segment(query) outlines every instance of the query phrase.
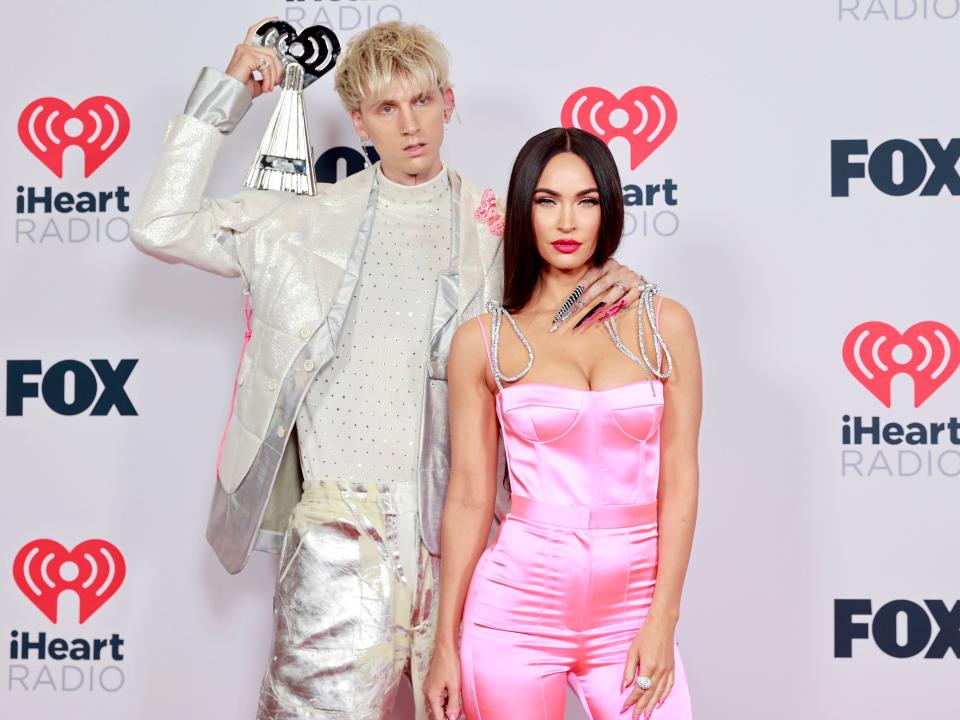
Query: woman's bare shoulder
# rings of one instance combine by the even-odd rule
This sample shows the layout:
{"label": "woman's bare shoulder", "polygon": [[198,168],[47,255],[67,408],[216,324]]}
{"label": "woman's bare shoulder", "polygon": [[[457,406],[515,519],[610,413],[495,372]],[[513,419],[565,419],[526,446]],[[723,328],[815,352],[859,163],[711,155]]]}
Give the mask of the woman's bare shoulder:
{"label": "woman's bare shoulder", "polygon": [[490,313],[485,313],[470,318],[462,323],[455,332],[452,339],[450,352],[451,356],[471,357],[478,356],[482,359],[486,357],[486,345],[484,338],[489,337],[490,327]]}
{"label": "woman's bare shoulder", "polygon": [[659,312],[659,327],[662,334],[688,334],[694,332],[694,325],[692,315],[684,305],[674,298],[663,296]]}

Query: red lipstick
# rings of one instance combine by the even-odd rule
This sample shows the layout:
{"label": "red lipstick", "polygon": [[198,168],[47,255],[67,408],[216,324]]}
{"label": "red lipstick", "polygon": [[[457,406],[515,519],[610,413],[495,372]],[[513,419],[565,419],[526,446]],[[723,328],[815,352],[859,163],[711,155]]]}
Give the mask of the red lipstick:
{"label": "red lipstick", "polygon": [[579,249],[583,244],[571,238],[561,238],[550,243],[557,251],[568,254],[574,252]]}

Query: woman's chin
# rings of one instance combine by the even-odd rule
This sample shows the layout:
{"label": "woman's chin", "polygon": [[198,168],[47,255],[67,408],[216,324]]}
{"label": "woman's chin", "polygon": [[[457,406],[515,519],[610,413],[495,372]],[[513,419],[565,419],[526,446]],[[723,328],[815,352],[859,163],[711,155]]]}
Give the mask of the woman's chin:
{"label": "woman's chin", "polygon": [[547,256],[541,256],[545,263],[551,267],[557,270],[568,272],[585,268],[589,260],[589,257],[584,257],[578,252],[567,255],[551,250]]}

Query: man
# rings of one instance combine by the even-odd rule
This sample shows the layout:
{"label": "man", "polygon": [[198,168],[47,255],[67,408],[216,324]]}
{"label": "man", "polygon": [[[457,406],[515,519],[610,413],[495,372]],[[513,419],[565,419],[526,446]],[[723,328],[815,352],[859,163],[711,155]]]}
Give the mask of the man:
{"label": "man", "polygon": [[[363,145],[371,140],[382,161],[334,185],[320,185],[315,197],[263,191],[245,192],[228,200],[207,199],[202,194],[224,135],[233,130],[255,97],[281,83],[283,69],[274,51],[250,45],[257,23],[236,50],[225,74],[205,67],[184,111],[169,125],[160,159],[133,223],[131,235],[137,248],[168,262],[184,262],[226,277],[240,277],[246,294],[248,327],[229,422],[221,445],[216,488],[207,536],[228,571],[239,572],[254,547],[282,552],[275,601],[275,646],[262,688],[258,718],[276,720],[299,718],[385,718],[390,714],[402,673],[411,676],[418,719],[427,717],[420,686],[430,660],[437,579],[440,519],[449,465],[447,425],[446,359],[453,330],[501,294],[500,222],[495,199],[445,167],[438,152],[455,103],[444,46],[424,27],[392,22],[375,26],[353,38],[338,61],[336,87]],[[613,262],[584,280],[591,285],[580,300],[636,300],[639,276]]]}

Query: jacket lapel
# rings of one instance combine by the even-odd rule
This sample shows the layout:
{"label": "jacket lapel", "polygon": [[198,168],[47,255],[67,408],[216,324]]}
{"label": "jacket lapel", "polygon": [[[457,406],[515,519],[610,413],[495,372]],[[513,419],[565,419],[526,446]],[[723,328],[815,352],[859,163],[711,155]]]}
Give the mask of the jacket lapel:
{"label": "jacket lapel", "polygon": [[[484,287],[486,278],[492,273],[493,277],[499,277],[500,273],[495,264],[500,262],[501,237],[491,233],[488,226],[474,218],[480,196],[478,190],[467,182],[460,182],[459,202],[460,206],[460,239],[459,286],[457,309],[460,324],[474,314],[484,312],[483,305],[488,298],[484,296],[488,290]],[[498,289],[493,288],[489,290],[495,294],[499,293]]]}

